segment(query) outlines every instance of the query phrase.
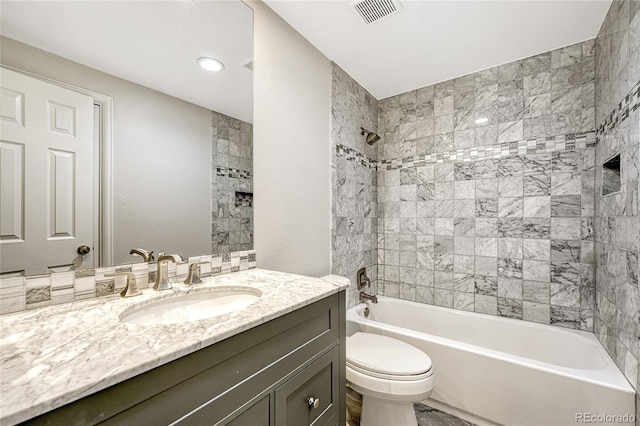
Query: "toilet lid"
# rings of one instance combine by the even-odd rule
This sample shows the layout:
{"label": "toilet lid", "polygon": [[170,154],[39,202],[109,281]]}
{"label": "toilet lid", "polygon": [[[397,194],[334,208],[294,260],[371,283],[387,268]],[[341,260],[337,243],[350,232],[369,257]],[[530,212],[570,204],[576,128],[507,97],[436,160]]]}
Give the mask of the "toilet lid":
{"label": "toilet lid", "polygon": [[430,370],[432,366],[431,360],[424,352],[409,344],[393,338],[376,334],[358,332],[347,338],[346,351],[347,363],[364,370],[385,375],[402,376],[412,376],[421,375]]}

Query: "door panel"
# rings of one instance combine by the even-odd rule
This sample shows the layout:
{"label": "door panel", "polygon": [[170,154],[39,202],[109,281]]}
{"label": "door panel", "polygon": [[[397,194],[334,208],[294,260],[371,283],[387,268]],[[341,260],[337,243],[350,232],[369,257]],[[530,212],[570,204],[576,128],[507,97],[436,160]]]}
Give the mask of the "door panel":
{"label": "door panel", "polygon": [[63,105],[52,101],[48,101],[47,104],[49,112],[49,129],[50,131],[74,137],[76,136],[76,108],[69,105]]}
{"label": "door panel", "polygon": [[[91,97],[6,69],[1,68],[0,123],[0,160],[3,169],[0,174],[2,225],[0,243],[0,272],[25,270],[26,275],[49,272],[49,267],[73,264],[77,256],[76,249],[80,244],[94,248],[94,174],[93,101]],[[95,267],[92,253],[84,258],[82,267]]]}
{"label": "door panel", "polygon": [[0,241],[21,241],[24,237],[24,195],[23,191],[24,185],[24,145],[15,143],[0,141],[0,209]]}
{"label": "door panel", "polygon": [[4,121],[22,126],[24,122],[24,94],[2,87],[0,94],[0,115]]}
{"label": "door panel", "polygon": [[76,203],[74,190],[75,174],[75,153],[53,150],[49,150],[49,180],[50,184],[48,189],[47,198],[49,202],[48,209],[48,228],[47,235],[49,240],[71,238],[75,237],[75,207]]}

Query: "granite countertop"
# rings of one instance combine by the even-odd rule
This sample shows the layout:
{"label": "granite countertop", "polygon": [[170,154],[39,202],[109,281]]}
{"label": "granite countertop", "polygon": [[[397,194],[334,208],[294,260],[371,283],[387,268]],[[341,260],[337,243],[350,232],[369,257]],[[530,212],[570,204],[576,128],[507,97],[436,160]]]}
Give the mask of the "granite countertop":
{"label": "granite countertop", "polygon": [[[152,369],[345,289],[349,284],[342,279],[316,278],[259,269],[252,269],[203,279],[204,283],[192,286],[175,285],[173,290],[160,293],[147,288],[140,297],[122,298],[118,295],[58,305],[0,316],[0,424],[14,424],[34,417]],[[121,322],[119,314],[135,305],[147,303],[155,299],[166,297],[171,293],[195,291],[203,289],[238,285],[251,287],[262,291],[262,297],[247,308],[205,320],[167,325],[137,325]]]}

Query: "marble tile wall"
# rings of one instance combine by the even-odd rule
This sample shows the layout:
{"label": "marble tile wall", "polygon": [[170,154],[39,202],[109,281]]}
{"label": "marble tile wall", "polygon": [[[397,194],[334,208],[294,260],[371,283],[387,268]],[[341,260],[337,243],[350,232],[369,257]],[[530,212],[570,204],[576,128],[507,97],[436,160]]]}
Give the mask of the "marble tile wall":
{"label": "marble tile wall", "polygon": [[390,296],[443,306],[585,330],[593,330],[594,288],[593,227],[594,205],[595,110],[594,92],[595,41],[590,40],[379,101],[379,129],[383,140],[378,147],[378,273],[380,292]]}
{"label": "marble tile wall", "polygon": [[[151,287],[156,277],[156,263],[134,263],[134,264],[56,273],[35,276],[0,279],[0,314],[7,314],[52,305],[118,294],[126,284],[126,276],[113,276],[120,273],[131,272],[135,274],[138,287],[144,289]],[[169,263],[169,277],[179,282],[187,279],[189,263],[208,262],[201,266],[201,276],[205,277],[256,268],[256,252],[251,250],[246,251],[191,257],[179,265]]]}
{"label": "marble tile wall", "polygon": [[[596,112],[599,142],[596,155],[595,208],[596,216],[595,225],[596,239],[595,250],[597,267],[596,280],[596,303],[594,331],[614,360],[637,391],[640,378],[638,364],[640,360],[640,297],[638,288],[640,272],[638,259],[640,247],[639,185],[640,153],[640,102],[638,98],[640,85],[640,1],[622,1],[614,0],[596,39]],[[619,153],[620,157],[620,187],[618,191],[605,195],[610,189],[604,190],[606,174],[602,164]]]}
{"label": "marble tile wall", "polygon": [[409,92],[380,101],[379,127],[384,134],[384,143],[379,154],[380,161],[436,152],[443,153],[458,149],[499,144],[543,137],[595,131],[594,89],[595,41],[591,40],[545,53]]}
{"label": "marble tile wall", "polygon": [[332,141],[332,189],[332,273],[350,278],[351,284],[348,303],[349,308],[356,304],[356,271],[364,266],[373,287],[368,292],[376,292],[378,279],[377,266],[377,204],[376,145],[369,146],[360,132],[361,126],[373,132],[377,131],[377,100],[334,63],[332,74],[332,117],[331,121]]}
{"label": "marble tile wall", "polygon": [[252,124],[212,111],[212,174],[211,197],[212,206],[211,253],[226,253],[253,249],[253,205],[252,201],[253,183],[253,149]]}

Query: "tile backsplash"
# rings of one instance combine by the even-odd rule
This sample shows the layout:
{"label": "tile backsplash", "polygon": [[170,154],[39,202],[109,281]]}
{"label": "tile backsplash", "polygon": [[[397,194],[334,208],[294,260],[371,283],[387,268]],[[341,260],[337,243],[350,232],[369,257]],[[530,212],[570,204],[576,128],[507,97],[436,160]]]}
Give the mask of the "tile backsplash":
{"label": "tile backsplash", "polygon": [[[52,305],[105,296],[114,295],[126,285],[126,275],[117,276],[121,273],[131,272],[135,275],[138,287],[144,289],[152,286],[156,276],[156,263],[134,263],[134,264],[47,274],[43,275],[0,279],[0,314],[5,314]],[[169,276],[179,282],[187,277],[189,264],[196,262],[207,262],[201,266],[201,276],[206,277],[256,268],[256,252],[251,250],[228,253],[190,257],[187,262],[179,264],[169,263]]]}

